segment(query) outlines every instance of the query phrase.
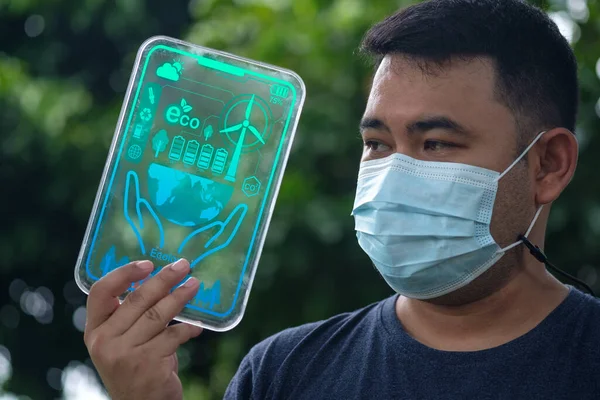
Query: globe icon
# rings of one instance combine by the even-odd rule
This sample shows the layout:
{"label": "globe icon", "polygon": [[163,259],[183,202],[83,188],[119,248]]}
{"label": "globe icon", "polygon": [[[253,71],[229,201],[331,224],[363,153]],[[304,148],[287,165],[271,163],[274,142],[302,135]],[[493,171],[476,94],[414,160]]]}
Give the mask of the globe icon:
{"label": "globe icon", "polygon": [[132,145],[128,150],[128,156],[132,159],[138,159],[142,154],[142,150],[140,146],[138,145]]}
{"label": "globe icon", "polygon": [[190,227],[203,225],[213,220],[220,214],[231,198],[234,190],[233,186],[228,185],[195,175],[158,164],[152,163],[148,170],[148,190],[151,202],[155,205],[158,211],[164,218],[177,225]]}

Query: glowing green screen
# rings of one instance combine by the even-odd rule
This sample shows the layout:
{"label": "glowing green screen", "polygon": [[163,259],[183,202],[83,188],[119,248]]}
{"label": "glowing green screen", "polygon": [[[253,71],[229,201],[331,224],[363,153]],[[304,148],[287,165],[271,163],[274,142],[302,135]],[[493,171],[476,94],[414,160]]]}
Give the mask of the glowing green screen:
{"label": "glowing green screen", "polygon": [[[192,54],[177,48],[160,44],[147,49],[142,59],[126,106],[115,147],[96,212],[95,223],[89,233],[89,249],[83,262],[85,267],[84,279],[92,283],[116,268],[132,260],[149,259],[159,268],[183,257],[190,261],[193,275],[202,282],[196,299],[188,304],[183,314],[184,319],[210,321],[216,325],[235,316],[239,303],[253,276],[251,269],[258,256],[266,228],[265,224],[291,144],[291,124],[299,113],[297,83],[289,82],[296,78],[253,64],[246,69],[217,58],[210,53]],[[134,290],[143,282],[137,282],[130,290]]]}

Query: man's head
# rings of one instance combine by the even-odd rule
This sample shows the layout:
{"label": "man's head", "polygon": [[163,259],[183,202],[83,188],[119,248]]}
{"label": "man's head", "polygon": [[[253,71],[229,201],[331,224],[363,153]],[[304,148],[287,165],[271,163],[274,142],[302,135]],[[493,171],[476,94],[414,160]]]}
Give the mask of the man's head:
{"label": "man's head", "polygon": [[[525,232],[537,208],[554,201],[570,181],[576,165],[577,143],[573,136],[578,102],[577,67],[572,50],[553,22],[541,11],[517,0],[431,0],[407,8],[374,26],[363,39],[362,50],[375,58],[377,69],[361,129],[365,145],[363,160],[383,157],[398,152],[420,160],[464,163],[502,172],[511,164],[540,131],[548,131],[521,162],[500,181],[490,230],[497,243],[504,246],[515,242],[518,234]],[[504,285],[522,265],[522,249],[510,252],[495,266],[469,286],[439,301],[447,303],[461,303],[486,295]],[[541,245],[547,213],[536,226],[536,239]]]}

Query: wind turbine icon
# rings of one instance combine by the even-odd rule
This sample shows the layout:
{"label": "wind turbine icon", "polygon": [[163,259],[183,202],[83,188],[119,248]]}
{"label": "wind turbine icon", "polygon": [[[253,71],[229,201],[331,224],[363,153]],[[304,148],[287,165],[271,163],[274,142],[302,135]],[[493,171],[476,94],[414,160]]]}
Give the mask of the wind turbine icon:
{"label": "wind turbine icon", "polygon": [[224,180],[235,182],[237,170],[241,154],[243,149],[247,131],[248,130],[257,138],[260,143],[265,144],[265,142],[260,133],[250,122],[251,114],[255,99],[255,95],[253,95],[249,101],[246,109],[244,121],[232,127],[227,128],[220,131],[222,133],[230,133],[241,130],[238,140],[235,143],[236,147]]}

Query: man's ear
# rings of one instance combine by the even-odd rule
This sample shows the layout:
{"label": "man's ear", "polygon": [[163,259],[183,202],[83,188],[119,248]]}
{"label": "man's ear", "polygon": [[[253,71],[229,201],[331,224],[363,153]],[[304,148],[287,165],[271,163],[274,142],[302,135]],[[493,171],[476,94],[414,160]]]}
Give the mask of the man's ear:
{"label": "man's ear", "polygon": [[540,205],[548,204],[556,200],[570,182],[573,176],[577,165],[578,155],[578,142],[574,134],[565,128],[556,128],[546,132],[540,139],[538,143],[532,148],[529,157],[533,171],[535,189],[536,203]]}

